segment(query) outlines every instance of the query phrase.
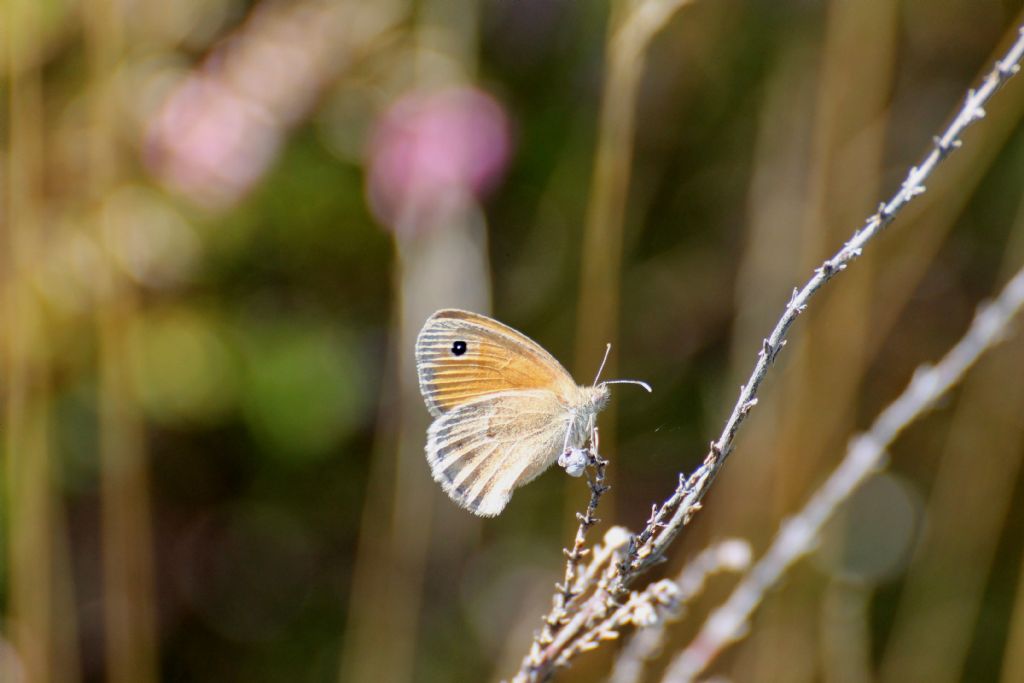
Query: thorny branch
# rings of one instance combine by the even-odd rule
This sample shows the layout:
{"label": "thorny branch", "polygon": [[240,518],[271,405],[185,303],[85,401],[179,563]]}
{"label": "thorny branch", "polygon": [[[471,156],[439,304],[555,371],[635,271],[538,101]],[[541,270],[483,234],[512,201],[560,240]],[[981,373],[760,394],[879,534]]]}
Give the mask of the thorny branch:
{"label": "thorny branch", "polygon": [[712,575],[726,571],[737,572],[745,570],[750,566],[752,550],[746,541],[738,539],[726,539],[706,548],[686,564],[674,580],[678,592],[676,605],[665,613],[651,625],[638,629],[626,643],[617,656],[608,683],[640,683],[646,664],[660,654],[665,638],[667,626],[684,618],[686,612],[685,607],[703,592],[705,584]]}
{"label": "thorny branch", "polygon": [[942,134],[933,138],[933,146],[920,164],[911,168],[898,191],[873,214],[832,257],[824,261],[801,289],[795,289],[782,315],[758,352],[756,364],[717,440],[712,442],[703,463],[690,476],[680,473],[676,489],[662,504],[653,506],[650,518],[641,533],[631,536],[622,527],[614,527],[606,534],[604,546],[597,546],[585,574],[578,575],[579,563],[587,553],[583,547],[586,532],[594,522],[594,512],[603,490],[604,465],[594,461],[599,487],[592,486],[591,502],[582,518],[573,548],[567,551],[566,581],[558,587],[551,612],[545,617],[544,628],[538,633],[515,678],[515,682],[548,680],[556,667],[564,664],[563,650],[581,651],[577,641],[588,638],[593,629],[630,603],[629,586],[637,576],[663,560],[666,549],[701,506],[701,502],[731,452],[740,426],[757,403],[757,392],[769,368],[785,346],[788,331],[816,292],[862,254],[863,248],[894,220],[903,208],[926,189],[924,185],[940,162],[961,146],[961,135],[971,124],[985,117],[985,105],[1007,80],[1017,73],[1024,53],[1024,27],[1017,39],[976,90],[969,90],[960,111]]}
{"label": "thorny branch", "polygon": [[728,600],[712,613],[690,645],[675,658],[665,675],[664,683],[679,683],[692,680],[727,646],[741,636],[751,614],[769,589],[795,561],[812,549],[825,523],[861,483],[884,464],[887,448],[906,427],[932,407],[949,389],[957,384],[979,357],[1002,339],[1011,321],[1024,305],[1024,267],[1009,282],[995,301],[979,308],[968,331],[936,366],[919,366],[905,390],[876,419],[868,431],[850,440],[844,459],[798,514],[784,523],[767,551],[734,589]]}
{"label": "thorny branch", "polygon": [[1024,28],[1016,41],[988,75],[977,90],[969,90],[961,110],[943,133],[933,139],[933,146],[921,164],[910,169],[899,190],[879,208],[837,253],[822,263],[802,289],[796,289],[771,334],[762,343],[753,372],[741,389],[738,399],[718,439],[712,443],[702,465],[688,477],[681,473],[675,492],[662,503],[645,528],[634,538],[611,586],[613,594],[622,594],[636,576],[662,560],[666,549],[699,509],[701,501],[731,452],[740,426],[757,402],[757,391],[768,370],[784,346],[787,333],[814,294],[862,253],[863,248],[893,221],[898,213],[917,196],[925,192],[925,182],[940,162],[961,145],[961,135],[968,126],[985,116],[984,107],[993,94],[1012,76],[1019,71],[1019,63],[1024,55]]}
{"label": "thorny branch", "polygon": [[607,461],[599,455],[599,434],[596,426],[591,433],[589,447],[585,452],[588,467],[592,467],[594,471],[594,478],[588,481],[591,493],[585,514],[577,513],[579,524],[572,549],[564,550],[567,560],[563,582],[556,585],[552,609],[544,619],[544,628],[538,639],[540,646],[552,643],[554,633],[566,619],[567,612],[573,601],[581,595],[580,590],[574,589],[581,561],[591,552],[585,548],[586,535],[589,529],[597,523],[596,510],[603,495],[609,488],[605,483],[605,473]]}

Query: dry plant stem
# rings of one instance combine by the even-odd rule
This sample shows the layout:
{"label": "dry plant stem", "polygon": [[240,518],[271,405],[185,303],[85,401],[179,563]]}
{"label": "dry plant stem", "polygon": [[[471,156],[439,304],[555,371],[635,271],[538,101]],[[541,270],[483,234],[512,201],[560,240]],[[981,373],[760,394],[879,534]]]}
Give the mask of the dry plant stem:
{"label": "dry plant stem", "polygon": [[[559,592],[556,596],[554,612],[564,611],[569,602],[579,594],[573,590],[580,561],[590,552],[584,548],[587,531],[599,521],[596,516],[596,510],[602,496],[610,488],[604,483],[607,463],[599,454],[599,439],[598,430],[594,428],[591,438],[591,449],[586,453],[594,470],[594,479],[588,481],[591,493],[587,509],[584,514],[576,513],[579,523],[572,550],[564,550],[567,560],[564,581],[558,588]],[[554,626],[559,622],[548,619],[548,626]]]}
{"label": "dry plant stem", "polygon": [[[515,679],[516,683],[548,679],[556,668],[567,667],[575,656],[599,647],[602,641],[617,639],[624,627],[635,626],[663,630],[664,624],[679,619],[686,604],[702,591],[707,577],[721,571],[743,569],[749,564],[750,550],[746,543],[735,539],[722,542],[703,552],[685,567],[675,580],[664,580],[652,583],[642,591],[632,592],[626,600],[615,602],[608,593],[609,580],[614,576],[616,561],[621,557],[630,536],[626,528],[615,526],[606,532],[603,544],[596,546],[590,563],[573,585],[574,597],[589,593],[587,601],[571,603],[559,628],[553,631],[553,638],[541,644],[537,638]],[[638,662],[639,667],[647,656],[641,652]],[[650,647],[643,651],[649,654]]]}
{"label": "dry plant stem", "polygon": [[952,387],[956,385],[980,356],[1003,338],[1011,321],[1024,305],[1024,267],[1005,286],[997,299],[990,304],[980,307],[968,331],[936,366],[920,366],[904,392],[879,415],[868,431],[851,440],[843,461],[798,514],[785,522],[767,551],[735,589],[729,599],[709,616],[701,630],[689,646],[673,661],[664,678],[665,683],[676,683],[693,680],[729,644],[741,637],[751,614],[767,592],[794,562],[813,548],[825,523],[858,486],[884,464],[887,448],[905,428],[929,409]]}
{"label": "dry plant stem", "polygon": [[[136,293],[126,275],[112,268],[99,272],[94,284],[96,294],[98,444],[100,472],[100,526],[102,553],[105,666],[109,683],[149,683],[157,680],[159,654],[156,627],[153,547],[148,469],[142,420],[132,387],[127,337],[138,308]],[[119,116],[115,86],[124,55],[126,22],[120,0],[91,0],[83,5],[83,37],[89,68],[89,157],[87,195],[93,207],[95,239],[108,253],[116,253],[103,205],[123,178],[116,126]]]}
{"label": "dry plant stem", "polygon": [[707,548],[686,564],[674,580],[678,592],[676,605],[654,624],[637,630],[625,645],[616,658],[613,669],[609,677],[609,683],[640,683],[647,663],[655,658],[663,647],[667,626],[682,619],[686,615],[685,607],[703,592],[706,582],[712,575],[725,571],[743,571],[750,565],[751,549],[747,542],[739,539],[727,539]]}
{"label": "dry plant stem", "polygon": [[[983,607],[1004,530],[1016,520],[1012,510],[1014,492],[1024,465],[1024,382],[1005,381],[1011,377],[1024,377],[1024,337],[1017,335],[965,379],[943,425],[943,445],[932,456],[935,472],[929,484],[928,500],[923,513],[934,533],[926,534],[904,571],[902,586],[877,672],[869,678],[880,683],[898,683],[909,680],[926,680],[930,683],[955,683],[965,678],[965,669]],[[1011,231],[1001,254],[1004,264],[999,270],[999,281],[1007,279],[1024,260],[1024,198],[1022,194]],[[1011,680],[1024,681],[1024,674]]]}
{"label": "dry plant stem", "polygon": [[[614,343],[617,327],[623,239],[631,174],[636,121],[636,104],[644,70],[646,50],[652,39],[689,0],[633,0],[612,3],[611,30],[607,43],[607,63],[599,119],[599,132],[582,246],[579,312],[577,361],[587,368],[596,366],[598,347],[590,342],[594,337]],[[614,372],[615,360],[614,354],[607,366],[608,372]],[[619,8],[623,19],[618,22]]]}
{"label": "dry plant stem", "polygon": [[[723,543],[705,551],[686,567],[676,580],[666,579],[649,584],[643,591],[633,591],[623,603],[611,603],[607,601],[607,580],[614,568],[605,558],[599,562],[608,569],[607,575],[598,583],[595,593],[604,603],[594,600],[581,609],[552,645],[548,659],[553,662],[553,668],[566,667],[575,656],[597,648],[602,641],[618,639],[621,629],[631,626],[663,630],[666,623],[677,620],[681,616],[683,609],[703,588],[706,578],[711,574],[724,569],[739,569],[749,563],[749,547],[743,542],[732,541]],[[607,539],[606,548],[622,548]]]}
{"label": "dry plant stem", "polygon": [[802,289],[795,290],[784,312],[769,337],[764,340],[752,375],[741,388],[739,397],[718,439],[712,443],[702,465],[688,477],[681,473],[676,491],[658,507],[647,525],[635,538],[624,561],[618,566],[618,573],[611,587],[615,596],[624,593],[632,579],[661,560],[667,547],[700,508],[700,503],[732,450],[739,427],[756,403],[757,391],[769,368],[783,347],[788,330],[816,292],[862,253],[862,249],[888,225],[909,202],[925,191],[925,182],[940,162],[961,145],[960,137],[966,128],[984,116],[984,107],[993,94],[1017,71],[1024,51],[1024,32],[1019,32],[1018,38],[977,89],[969,91],[960,111],[941,136],[934,137],[934,145],[920,165],[911,168],[897,193],[879,208],[837,253],[823,263]]}
{"label": "dry plant stem", "polygon": [[587,531],[597,523],[596,510],[603,495],[609,487],[605,485],[605,475],[607,463],[599,454],[599,434],[595,426],[590,439],[590,447],[587,452],[589,464],[594,470],[594,479],[588,481],[592,493],[585,514],[576,513],[579,524],[572,549],[564,549],[567,560],[563,582],[556,585],[552,609],[544,618],[544,626],[535,644],[550,645],[555,639],[555,635],[566,622],[568,618],[568,610],[572,602],[581,595],[581,586],[589,585],[591,581],[579,581],[578,574],[581,562],[591,551],[585,548]]}
{"label": "dry plant stem", "polygon": [[[573,586],[573,591],[577,596],[568,604],[563,616],[556,627],[537,635],[515,678],[513,683],[524,683],[528,681],[547,680],[553,672],[561,654],[568,650],[573,650],[581,635],[608,615],[609,610],[617,610],[621,604],[610,599],[607,589],[617,561],[621,558],[630,537],[629,532],[624,527],[614,526],[605,533],[603,544],[596,545],[586,569],[577,579]],[[586,600],[577,599],[586,594]],[[550,640],[544,639],[545,633]]]}
{"label": "dry plant stem", "polygon": [[631,593],[627,600],[610,613],[602,613],[596,623],[579,636],[573,639],[566,647],[562,648],[555,662],[556,667],[567,667],[571,659],[577,655],[597,648],[602,641],[618,639],[620,629],[632,625],[640,627],[651,626],[662,620],[666,612],[675,610],[678,603],[679,590],[675,583],[670,580],[662,580],[648,585],[643,591]]}
{"label": "dry plant stem", "polygon": [[7,146],[0,165],[0,316],[4,325],[0,341],[0,406],[3,429],[0,444],[0,512],[4,531],[0,555],[6,574],[3,617],[8,664],[0,660],[0,679],[8,671],[18,671],[25,680],[42,683],[58,680],[62,672],[58,614],[71,606],[58,604],[53,586],[61,568],[54,563],[54,544],[57,528],[54,482],[55,459],[50,437],[53,431],[49,357],[45,325],[25,325],[24,313],[36,304],[29,274],[32,254],[41,248],[44,233],[44,87],[36,46],[42,41],[41,16],[35,3],[23,0],[9,2],[0,13],[0,19],[8,29],[7,44],[1,47],[6,86],[3,127]]}
{"label": "dry plant stem", "polygon": [[[712,444],[703,464],[688,477],[680,472],[678,486],[671,496],[659,505],[655,505],[644,529],[630,540],[620,559],[603,572],[597,586],[580,584],[580,594],[564,605],[565,615],[557,621],[563,624],[550,642],[548,627],[534,639],[530,652],[524,659],[515,681],[548,680],[560,659],[561,649],[574,648],[574,640],[609,614],[619,609],[627,598],[629,585],[641,573],[662,560],[666,549],[698,510],[701,502],[731,451],[740,426],[757,401],[757,391],[769,368],[783,347],[789,329],[817,291],[861,254],[864,247],[888,225],[909,202],[926,190],[924,184],[940,162],[961,145],[960,137],[966,128],[984,116],[984,107],[995,92],[1017,71],[1024,52],[1024,32],[1019,32],[1017,39],[976,91],[970,90],[959,112],[940,137],[935,137],[933,147],[920,164],[910,169],[898,192],[878,209],[838,252],[822,264],[803,288],[796,290],[770,335],[764,340],[752,375],[741,388],[739,398],[720,435]],[[585,588],[588,597],[582,599]]]}

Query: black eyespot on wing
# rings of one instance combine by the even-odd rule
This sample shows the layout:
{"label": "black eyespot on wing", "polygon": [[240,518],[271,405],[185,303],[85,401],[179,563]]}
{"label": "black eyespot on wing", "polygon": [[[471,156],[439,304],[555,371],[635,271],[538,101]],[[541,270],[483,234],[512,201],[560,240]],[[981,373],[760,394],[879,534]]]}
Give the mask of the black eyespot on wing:
{"label": "black eyespot on wing", "polygon": [[461,356],[466,353],[468,347],[466,341],[459,340],[454,342],[451,348],[451,353],[456,356]]}

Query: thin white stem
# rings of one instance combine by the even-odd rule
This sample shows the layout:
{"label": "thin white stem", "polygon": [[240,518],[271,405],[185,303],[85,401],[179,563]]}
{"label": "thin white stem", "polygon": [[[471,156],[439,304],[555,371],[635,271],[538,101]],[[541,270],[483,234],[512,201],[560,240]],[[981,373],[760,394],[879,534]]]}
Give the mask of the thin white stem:
{"label": "thin white stem", "polygon": [[[757,404],[757,392],[769,368],[786,343],[788,331],[815,293],[861,254],[864,247],[889,225],[906,205],[925,190],[924,184],[938,164],[961,144],[960,137],[966,128],[984,116],[984,107],[995,92],[1017,71],[1024,52],[1024,31],[976,89],[969,91],[959,112],[941,135],[933,138],[934,145],[920,164],[910,169],[899,190],[872,215],[832,257],[823,262],[802,289],[796,289],[771,333],[763,342],[750,378],[741,388],[738,399],[718,439],[712,442],[703,464],[690,475],[679,473],[676,490],[660,504],[655,504],[644,529],[609,560],[614,564],[590,579],[575,582],[571,593],[565,592],[563,584],[553,599],[554,606],[524,659],[515,681],[542,681],[550,678],[563,650],[577,650],[577,642],[606,615],[616,612],[629,596],[629,587],[637,576],[664,559],[666,549],[701,506],[701,502],[733,448],[736,435],[746,416]],[[650,5],[643,5],[650,14],[636,19],[629,30],[645,36],[644,22],[652,18],[652,26],[664,25],[653,20],[664,16]],[[569,553],[569,565],[577,563],[586,551],[578,534],[577,542]],[[589,526],[585,520],[592,520],[596,505],[591,505],[581,519],[581,527]],[[789,525],[782,532],[793,537],[802,533],[801,527]],[[624,30],[618,38],[628,44],[636,37]],[[677,8],[686,3],[676,0],[665,3],[664,9]],[[567,576],[575,576],[575,567],[567,567]]]}
{"label": "thin white stem", "polygon": [[626,561],[619,565],[619,574],[612,586],[613,593],[622,594],[635,577],[661,560],[666,549],[699,508],[701,502],[732,450],[739,427],[757,402],[757,392],[769,368],[783,348],[788,331],[814,294],[862,253],[863,248],[896,218],[899,212],[916,197],[925,192],[925,182],[940,162],[961,145],[961,135],[968,126],[984,117],[984,107],[995,92],[1012,76],[1019,71],[1019,63],[1024,55],[1024,28],[1017,39],[976,90],[969,90],[960,111],[942,134],[933,138],[933,146],[922,162],[910,169],[899,190],[872,215],[861,229],[856,230],[839,251],[821,265],[802,289],[796,289],[770,335],[763,341],[753,372],[741,389],[736,403],[718,439],[712,442],[703,464],[688,477],[680,472],[677,488],[657,509],[648,524],[637,536]]}
{"label": "thin white stem", "polygon": [[708,579],[713,575],[725,571],[743,571],[749,566],[752,552],[748,543],[740,539],[728,539],[708,547],[687,563],[674,580],[677,590],[676,605],[652,625],[637,630],[620,651],[608,680],[612,683],[639,683],[642,679],[646,664],[657,656],[663,645],[667,626],[682,619],[686,613],[686,606],[703,592]]}
{"label": "thin white stem", "polygon": [[706,668],[723,649],[740,638],[746,630],[751,614],[762,601],[765,594],[797,560],[814,547],[826,522],[859,485],[885,464],[886,449],[904,429],[933,406],[935,402],[959,382],[980,356],[1002,339],[1011,321],[1024,305],[1024,267],[1009,282],[995,301],[980,308],[967,332],[936,366],[919,366],[905,391],[878,416],[868,431],[852,439],[842,462],[797,515],[785,521],[768,550],[736,587],[730,597],[708,617],[698,635],[673,661],[664,677],[664,683],[679,683],[692,680]]}

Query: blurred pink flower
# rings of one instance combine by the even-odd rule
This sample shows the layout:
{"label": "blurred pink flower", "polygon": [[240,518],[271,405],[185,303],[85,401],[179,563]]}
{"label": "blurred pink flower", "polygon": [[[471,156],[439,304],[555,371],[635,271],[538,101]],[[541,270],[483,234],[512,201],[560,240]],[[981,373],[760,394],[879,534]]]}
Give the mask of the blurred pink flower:
{"label": "blurred pink flower", "polygon": [[503,175],[510,155],[511,139],[509,121],[501,105],[490,95],[473,88],[451,88],[434,92],[408,95],[395,102],[382,116],[371,138],[369,160],[368,199],[375,215],[383,224],[396,231],[413,231],[435,223],[437,216],[466,198],[481,199],[497,186]]}
{"label": "blurred pink flower", "polygon": [[149,128],[144,158],[147,165],[165,184],[199,204],[212,208],[222,208],[235,202],[257,181],[273,158],[280,143],[280,124],[260,102],[241,96],[227,83],[199,72],[188,76],[165,103]]}
{"label": "blurred pink flower", "polygon": [[159,107],[145,132],[144,162],[161,182],[195,202],[214,209],[226,209],[242,198],[268,170],[289,131],[306,116],[317,101],[325,84],[331,83],[363,45],[390,26],[393,19],[387,8],[373,3],[309,1],[311,2],[258,2],[247,19],[212,50],[203,63],[180,80]]}

